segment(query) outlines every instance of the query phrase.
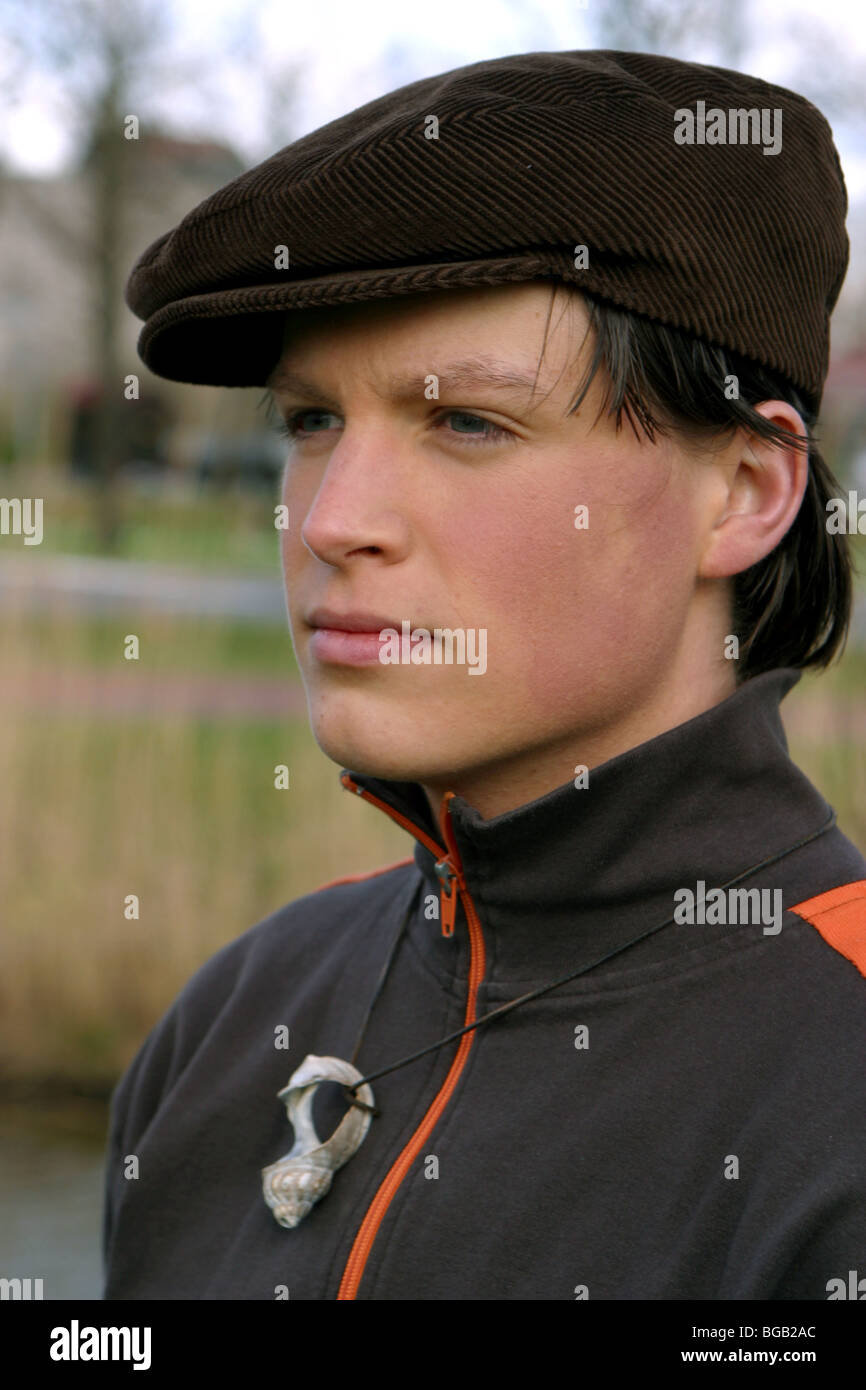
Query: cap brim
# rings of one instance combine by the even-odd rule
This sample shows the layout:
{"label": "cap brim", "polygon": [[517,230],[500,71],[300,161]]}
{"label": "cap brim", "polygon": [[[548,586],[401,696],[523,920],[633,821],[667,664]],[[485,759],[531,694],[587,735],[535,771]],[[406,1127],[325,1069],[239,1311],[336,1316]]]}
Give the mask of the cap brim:
{"label": "cap brim", "polygon": [[240,287],[188,297],[167,304],[149,317],[140,334],[138,352],[150,370],[161,377],[193,384],[221,386],[264,386],[282,352],[284,314],[291,309],[314,308],[447,289],[511,283],[543,278],[567,279],[568,261],[553,250],[468,262],[447,262],[345,271],[299,281]]}

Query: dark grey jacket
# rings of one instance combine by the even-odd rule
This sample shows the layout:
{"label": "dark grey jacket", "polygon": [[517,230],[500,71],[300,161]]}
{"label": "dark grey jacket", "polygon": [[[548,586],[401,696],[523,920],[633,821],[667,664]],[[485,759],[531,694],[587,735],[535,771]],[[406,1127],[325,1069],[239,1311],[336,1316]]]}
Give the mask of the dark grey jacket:
{"label": "dark grey jacket", "polygon": [[[203,965],[144,1043],[113,1097],[104,1230],[107,1299],[695,1299],[826,1299],[852,1271],[866,1272],[866,861],[832,823],[831,809],[789,758],[777,705],[797,674],[778,670],[749,681],[721,705],[591,771],[585,789],[569,783],[532,803],[487,821],[458,797],[437,827],[418,787],[344,773],[344,783],[413,829],[415,859],[366,878],[326,887],[276,911]],[[391,1065],[503,1003],[579,969],[581,976],[372,1083],[379,1115],[328,1193],[295,1230],[278,1227],[262,1197],[261,1170],[291,1148],[292,1132],[276,1094],[307,1053],[349,1058],[398,928],[408,910],[406,929],[373,1010],[357,1060],[364,1076]],[[766,917],[741,923],[670,921],[701,881],[707,893],[752,869],[739,886],[782,893],[781,931]],[[317,1095],[318,1133],[327,1136],[346,1107],[335,1085]],[[274,1047],[278,1026],[290,1029],[291,1051]],[[457,907],[453,933],[446,936],[449,901]]]}

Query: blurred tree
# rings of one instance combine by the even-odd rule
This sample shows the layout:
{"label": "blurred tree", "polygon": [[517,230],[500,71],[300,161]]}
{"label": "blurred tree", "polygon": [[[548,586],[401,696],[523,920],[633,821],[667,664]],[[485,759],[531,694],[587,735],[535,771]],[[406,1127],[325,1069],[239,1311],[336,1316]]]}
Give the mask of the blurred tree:
{"label": "blurred tree", "polygon": [[861,126],[866,110],[866,63],[822,17],[794,13],[775,25],[741,0],[730,0],[722,7],[713,0],[618,0],[606,5],[591,5],[586,16],[595,41],[601,46],[622,50],[664,53],[690,61],[700,61],[764,75],[748,55],[771,38],[776,56],[782,55],[781,71],[770,78],[805,95],[833,122],[855,117]]}
{"label": "blurred tree", "polygon": [[261,162],[296,138],[296,106],[300,82],[304,71],[311,63],[304,56],[283,58],[266,24],[274,25],[274,13],[263,19],[261,0],[236,0],[237,8],[226,17],[222,42],[231,53],[235,80],[248,111],[255,100],[258,116],[256,137],[247,145],[251,163]]}
{"label": "blurred tree", "polygon": [[133,165],[129,157],[131,117],[139,117],[139,103],[162,63],[170,33],[170,16],[161,0],[29,0],[28,4],[3,5],[6,39],[17,60],[19,78],[28,72],[46,74],[57,81],[64,117],[78,146],[83,149],[82,171],[87,183],[91,218],[83,238],[79,229],[41,211],[36,193],[30,192],[31,209],[62,254],[82,261],[89,281],[97,400],[93,422],[94,497],[101,544],[109,551],[117,546],[120,526],[116,483],[123,442],[123,379],[118,343],[127,242],[126,216]]}
{"label": "blurred tree", "polygon": [[[586,13],[599,46],[619,50],[661,53],[676,57],[737,67],[748,41],[747,14],[744,0],[728,0],[723,7],[715,0],[618,0],[615,4],[601,6],[593,5]],[[708,51],[711,56],[696,57],[697,48]]]}
{"label": "blurred tree", "polygon": [[866,62],[846,40],[846,36],[835,32],[823,20],[802,16],[793,16],[789,24],[789,34],[794,54],[792,59],[789,85],[809,98],[834,123],[852,122],[862,148],[863,123],[866,118]]}
{"label": "blurred tree", "polygon": [[[86,186],[89,217],[83,227],[71,208],[68,217],[40,199],[39,180],[16,180],[16,196],[26,200],[28,215],[64,259],[86,276],[91,309],[92,415],[89,429],[97,524],[103,549],[117,549],[120,537],[118,474],[136,429],[124,393],[122,337],[123,284],[140,246],[142,204],[166,204],[166,223],[170,226],[175,197],[183,198],[182,212],[242,171],[243,164],[215,138],[220,122],[229,126],[233,96],[258,112],[259,139],[253,138],[253,162],[293,138],[291,113],[297,90],[298,64],[272,58],[270,40],[252,3],[241,4],[222,28],[216,23],[203,44],[196,37],[185,53],[172,0],[0,0],[0,78],[9,79],[2,101],[9,106],[9,90],[25,90],[29,81],[43,80],[56,96],[72,147],[80,151],[78,171]],[[172,139],[158,113],[172,93],[187,122],[204,128],[204,139]]]}

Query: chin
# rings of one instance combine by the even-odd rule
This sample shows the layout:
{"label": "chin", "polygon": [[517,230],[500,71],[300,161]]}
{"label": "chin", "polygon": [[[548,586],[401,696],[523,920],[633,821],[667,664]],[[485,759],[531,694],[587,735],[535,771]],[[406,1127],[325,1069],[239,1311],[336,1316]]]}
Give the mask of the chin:
{"label": "chin", "polygon": [[439,768],[430,765],[430,744],[434,739],[421,737],[421,723],[414,720],[385,718],[380,711],[377,718],[369,712],[363,719],[355,711],[350,718],[347,711],[332,708],[326,711],[314,707],[310,712],[310,726],[317,745],[326,756],[341,767],[379,779],[406,782],[423,781],[428,777],[449,775],[451,762]]}
{"label": "chin", "polygon": [[309,723],[320,750],[335,763],[356,772],[386,780],[408,782],[447,781],[478,764],[478,752],[490,739],[485,722],[477,729],[466,723],[465,707],[451,695],[436,700],[411,698],[416,692],[323,688],[315,689],[307,687]]}
{"label": "chin", "polygon": [[360,735],[356,737],[340,736],[334,732],[317,728],[314,723],[312,731],[315,739],[322,752],[339,766],[361,774],[385,780],[406,782],[423,781],[430,770],[419,762],[417,752],[408,750],[404,753],[384,743],[381,738]]}

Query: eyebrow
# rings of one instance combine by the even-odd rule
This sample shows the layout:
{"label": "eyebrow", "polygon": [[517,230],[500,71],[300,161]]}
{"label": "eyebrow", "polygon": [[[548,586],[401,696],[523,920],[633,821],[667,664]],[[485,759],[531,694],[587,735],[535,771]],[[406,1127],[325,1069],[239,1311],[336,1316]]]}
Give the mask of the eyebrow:
{"label": "eyebrow", "polygon": [[[392,374],[385,378],[382,386],[373,386],[372,390],[381,399],[399,401],[423,399],[430,375],[437,376],[439,392],[452,392],[468,389],[493,389],[503,393],[533,392],[538,384],[538,374],[534,371],[522,371],[513,364],[484,356],[463,359],[449,363],[442,371],[410,375]],[[329,406],[336,406],[336,401],[316,383],[283,366],[277,366],[267,381],[268,389],[318,397]]]}

